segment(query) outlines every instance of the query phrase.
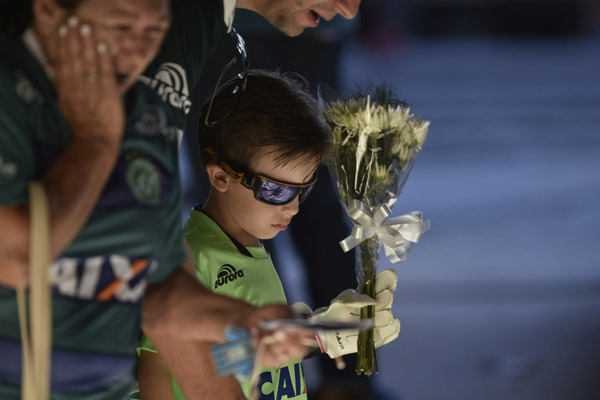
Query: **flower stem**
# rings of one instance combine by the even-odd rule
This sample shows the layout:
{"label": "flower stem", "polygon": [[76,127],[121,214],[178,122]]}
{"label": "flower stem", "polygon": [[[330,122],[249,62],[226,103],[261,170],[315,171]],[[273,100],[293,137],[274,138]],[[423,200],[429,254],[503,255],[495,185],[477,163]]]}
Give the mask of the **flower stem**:
{"label": "flower stem", "polygon": [[[378,239],[373,238],[363,241],[359,246],[359,254],[357,254],[357,262],[359,263],[360,279],[359,292],[368,295],[375,300],[375,276],[378,259],[379,244]],[[376,372],[378,372],[374,342],[374,326],[370,329],[360,332],[357,345],[357,356],[356,375],[364,374],[370,376],[373,372],[373,364],[375,363]],[[375,316],[375,306],[366,306],[361,309],[361,319],[369,318],[373,320]]]}

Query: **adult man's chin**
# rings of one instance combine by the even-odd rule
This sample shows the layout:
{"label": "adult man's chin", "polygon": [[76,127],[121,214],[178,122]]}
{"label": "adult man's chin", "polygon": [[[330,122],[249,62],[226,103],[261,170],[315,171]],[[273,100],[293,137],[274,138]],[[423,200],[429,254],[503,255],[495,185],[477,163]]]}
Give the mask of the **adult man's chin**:
{"label": "adult man's chin", "polygon": [[310,10],[304,10],[293,15],[293,17],[282,17],[271,23],[289,37],[295,37],[301,35],[306,28],[316,28],[320,22],[320,16],[317,12]]}

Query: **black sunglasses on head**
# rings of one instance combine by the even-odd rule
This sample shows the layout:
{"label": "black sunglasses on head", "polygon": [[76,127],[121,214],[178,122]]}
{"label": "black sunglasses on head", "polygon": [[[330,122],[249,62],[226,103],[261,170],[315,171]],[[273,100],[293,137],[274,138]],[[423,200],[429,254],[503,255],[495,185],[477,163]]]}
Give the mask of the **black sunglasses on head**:
{"label": "black sunglasses on head", "polygon": [[[233,27],[229,35],[233,42],[238,53],[225,67],[218,79],[212,94],[210,100],[204,121],[205,126],[210,127],[214,127],[225,119],[236,109],[240,102],[246,87],[249,64],[244,40],[240,35]],[[235,96],[230,108],[223,115],[215,115],[212,108],[214,100],[222,80],[226,74],[234,65],[241,66],[241,72],[237,73],[234,79],[239,80],[230,91]]]}
{"label": "black sunglasses on head", "polygon": [[297,184],[280,181],[258,174],[252,174],[240,169],[234,169],[229,163],[222,161],[214,150],[210,147],[206,147],[201,150],[208,153],[219,165],[227,174],[247,188],[254,192],[254,196],[257,200],[270,205],[281,206],[291,203],[297,196],[301,204],[308,196],[311,192],[317,180],[317,174],[314,175],[310,182],[303,184]]}

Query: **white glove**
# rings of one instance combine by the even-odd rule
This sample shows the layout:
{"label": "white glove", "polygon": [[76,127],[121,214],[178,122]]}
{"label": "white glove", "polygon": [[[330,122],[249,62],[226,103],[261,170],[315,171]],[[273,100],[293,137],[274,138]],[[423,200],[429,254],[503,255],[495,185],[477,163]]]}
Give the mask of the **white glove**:
{"label": "white glove", "polygon": [[[369,305],[375,305],[374,332],[374,343],[376,348],[388,343],[397,338],[400,331],[400,321],[394,317],[391,311],[393,300],[393,292],[396,288],[397,278],[394,269],[388,269],[376,275],[375,282],[376,299],[374,300],[366,295],[358,293],[354,290],[350,289],[345,290],[332,300],[330,306],[315,310],[311,318],[344,322],[356,322],[360,320],[360,308]],[[334,358],[347,354],[357,353],[358,330],[345,330],[343,331],[320,331],[317,336],[322,352],[327,353],[329,357]]]}

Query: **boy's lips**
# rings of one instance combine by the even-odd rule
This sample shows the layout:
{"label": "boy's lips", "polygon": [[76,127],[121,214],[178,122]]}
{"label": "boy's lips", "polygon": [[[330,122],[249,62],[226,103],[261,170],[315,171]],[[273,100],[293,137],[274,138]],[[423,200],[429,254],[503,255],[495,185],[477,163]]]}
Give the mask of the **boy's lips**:
{"label": "boy's lips", "polygon": [[277,229],[282,230],[282,231],[287,229],[288,226],[291,221],[286,221],[288,222],[277,224],[276,224],[271,225]]}

